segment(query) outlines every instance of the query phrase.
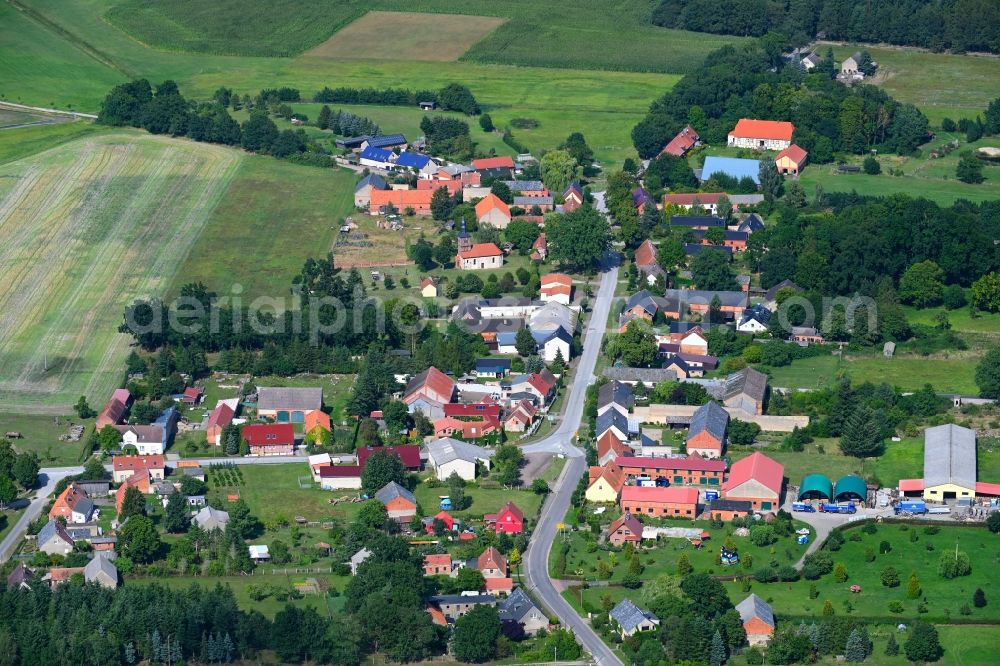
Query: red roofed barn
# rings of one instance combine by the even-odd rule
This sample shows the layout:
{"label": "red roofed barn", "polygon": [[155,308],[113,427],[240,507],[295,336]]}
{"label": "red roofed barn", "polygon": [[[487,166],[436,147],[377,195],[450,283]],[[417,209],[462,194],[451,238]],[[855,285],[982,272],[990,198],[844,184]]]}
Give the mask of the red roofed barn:
{"label": "red roofed barn", "polygon": [[783,465],[759,452],[735,462],[731,467],[728,478],[721,488],[724,499],[749,501],[753,503],[754,509],[764,511],[777,511],[780,505],[780,499],[783,482]]}
{"label": "red roofed barn", "polygon": [[727,145],[731,147],[739,147],[760,150],[784,150],[790,146],[795,127],[792,123],[783,121],[744,119],[739,120],[735,128],[729,133]]}

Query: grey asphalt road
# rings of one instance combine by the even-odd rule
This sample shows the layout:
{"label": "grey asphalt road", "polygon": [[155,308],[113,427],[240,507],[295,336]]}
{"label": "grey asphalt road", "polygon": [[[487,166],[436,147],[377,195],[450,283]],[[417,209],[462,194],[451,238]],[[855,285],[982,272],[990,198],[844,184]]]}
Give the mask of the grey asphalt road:
{"label": "grey asphalt road", "polygon": [[572,443],[582,421],[586,390],[594,380],[594,372],[612,303],[617,282],[618,268],[616,264],[603,274],[583,341],[583,351],[575,371],[566,399],[566,408],[559,426],[552,434],[537,443],[524,447],[525,453],[548,452],[565,455],[568,461],[544,505],[524,559],[528,586],[548,609],[571,631],[599,665],[606,666],[622,663],[611,650],[558,592],[548,574],[549,555],[557,532],[556,525],[562,521],[569,507],[573,492],[586,467],[586,459],[583,451]]}
{"label": "grey asphalt road", "polygon": [[29,524],[38,518],[59,480],[69,475],[78,474],[83,471],[83,467],[65,467],[61,468],[41,468],[39,476],[41,485],[30,502],[27,508],[0,544],[0,562],[6,562],[12,554],[26,532]]}

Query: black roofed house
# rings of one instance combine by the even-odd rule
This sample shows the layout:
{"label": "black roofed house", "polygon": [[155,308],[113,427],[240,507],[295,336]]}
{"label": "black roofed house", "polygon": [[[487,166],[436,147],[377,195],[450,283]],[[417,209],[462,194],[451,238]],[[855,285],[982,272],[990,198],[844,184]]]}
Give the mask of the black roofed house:
{"label": "black roofed house", "polygon": [[356,207],[366,209],[370,206],[371,190],[386,190],[390,189],[388,183],[378,174],[372,173],[361,179],[355,187],[354,196],[354,203]]}
{"label": "black roofed house", "polygon": [[756,594],[752,594],[734,607],[740,615],[750,646],[765,645],[769,642],[775,631],[775,622],[773,608]]}
{"label": "black roofed house", "polygon": [[478,605],[497,606],[497,597],[487,594],[478,594],[476,595],[437,595],[430,597],[430,602],[438,608],[448,622],[453,622],[470,611]]}
{"label": "black roofed house", "polygon": [[637,606],[629,599],[624,599],[610,611],[609,616],[616,624],[623,638],[644,631],[654,631],[660,624],[660,620],[656,615]]}
{"label": "black roofed house", "polygon": [[406,137],[402,134],[395,134],[383,135],[372,137],[367,137],[360,147],[363,149],[370,146],[371,147],[383,149],[390,149],[398,146],[401,147],[406,146],[407,142]]}
{"label": "black roofed house", "polygon": [[375,493],[374,498],[385,505],[389,517],[398,521],[407,521],[416,515],[417,503],[414,494],[396,482],[392,481]]}
{"label": "black roofed house", "polygon": [[257,415],[261,418],[269,418],[279,423],[304,423],[306,413],[321,409],[323,401],[322,387],[259,387],[257,396]]}
{"label": "black roofed house", "polygon": [[34,574],[23,561],[16,566],[7,579],[7,585],[8,589],[16,589],[21,588],[30,590],[30,586],[34,579]]}
{"label": "black roofed house", "polygon": [[684,246],[684,251],[686,256],[694,257],[700,254],[704,251],[717,251],[725,253],[731,257],[733,253],[733,248],[723,245],[710,245],[699,243],[686,243]]}
{"label": "black roofed house", "polygon": [[772,312],[762,304],[757,304],[745,310],[737,325],[737,331],[745,333],[762,333],[767,331]]}
{"label": "black roofed house", "polygon": [[746,217],[743,221],[739,223],[737,230],[751,234],[762,230],[766,227],[758,214],[752,213]]}
{"label": "black roofed house", "polygon": [[631,386],[627,384],[617,381],[613,381],[603,384],[598,391],[597,414],[600,415],[612,409],[618,411],[627,417],[628,414],[635,404],[635,398]]}
{"label": "black roofed house", "polygon": [[721,458],[726,439],[726,433],[730,418],[728,413],[716,402],[712,400],[698,408],[693,414],[686,442],[688,454],[697,454],[705,458]]}
{"label": "black roofed house", "polygon": [[603,370],[603,374],[610,379],[634,385],[640,382],[647,386],[652,386],[667,381],[677,381],[677,375],[673,370],[662,368],[638,368],[610,367]]}
{"label": "black roofed house", "polygon": [[548,627],[549,621],[547,617],[522,588],[518,587],[505,599],[498,604],[498,611],[501,623],[508,622],[515,622],[521,625],[527,635],[532,636],[542,629]]}
{"label": "black roofed house", "polygon": [[791,280],[787,279],[774,285],[765,292],[764,302],[767,307],[773,311],[777,308],[777,296],[779,292],[787,289],[794,293],[798,293],[803,290]]}
{"label": "black roofed house", "polygon": [[46,525],[42,527],[36,538],[37,549],[50,555],[67,555],[72,551],[75,543],[65,526],[59,520],[51,519]]}
{"label": "black roofed house", "polygon": [[621,441],[627,441],[631,434],[637,434],[638,428],[633,426],[627,416],[616,410],[611,409],[597,416],[596,423],[596,435],[599,440],[606,433],[610,431]]}
{"label": "black roofed house", "polygon": [[767,389],[767,375],[752,368],[745,368],[726,377],[721,393],[718,397],[726,407],[740,409],[750,415],[763,415]]}

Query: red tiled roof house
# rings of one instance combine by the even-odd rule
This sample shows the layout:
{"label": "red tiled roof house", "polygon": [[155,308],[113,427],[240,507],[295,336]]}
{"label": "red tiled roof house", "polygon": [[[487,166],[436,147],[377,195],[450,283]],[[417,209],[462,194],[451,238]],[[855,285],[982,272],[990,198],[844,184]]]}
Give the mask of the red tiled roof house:
{"label": "red tiled roof house", "polygon": [[640,543],[642,538],[642,524],[630,513],[625,512],[617,519],[610,524],[608,535],[608,540],[614,547],[620,547],[629,542],[636,544]]}
{"label": "red tiled roof house", "polygon": [[483,519],[488,525],[492,525],[497,533],[506,533],[517,534],[523,532],[524,515],[518,506],[509,500],[496,514],[486,514]]}
{"label": "red tiled roof house", "polygon": [[290,423],[279,423],[275,424],[254,424],[245,426],[242,431],[243,439],[248,443],[250,450],[250,455],[261,456],[293,455],[295,438],[294,426]]}
{"label": "red tiled roof house", "polygon": [[495,243],[477,243],[467,250],[459,252],[456,258],[456,267],[463,270],[473,270],[496,269],[503,267],[503,253]]}
{"label": "red tiled roof house", "polygon": [[735,127],[728,135],[727,145],[733,147],[748,148],[758,150],[784,150],[790,146],[795,128],[792,123],[783,121],[756,120],[743,118],[738,121]]}
{"label": "red tiled roof house", "polygon": [[625,486],[622,490],[620,503],[623,511],[635,515],[646,515],[652,517],[680,517],[694,519],[697,515],[697,508],[699,493],[697,489],[672,486],[668,487],[653,487]]}

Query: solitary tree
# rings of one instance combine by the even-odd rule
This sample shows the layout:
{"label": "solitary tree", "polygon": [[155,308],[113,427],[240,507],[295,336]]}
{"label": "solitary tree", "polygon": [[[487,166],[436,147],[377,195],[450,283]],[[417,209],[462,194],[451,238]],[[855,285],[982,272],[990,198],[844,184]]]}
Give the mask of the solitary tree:
{"label": "solitary tree", "polygon": [[984,592],[981,588],[977,588],[973,595],[973,605],[977,608],[982,608],[986,606],[987,602],[986,597]]}
{"label": "solitary tree", "polygon": [[881,455],[884,449],[884,439],[882,427],[873,411],[865,405],[855,410],[845,425],[840,442],[840,447],[843,453],[847,455],[861,458]]}
{"label": "solitary tree", "polygon": [[145,514],[146,504],[145,499],[141,491],[136,486],[131,486],[126,488],[119,513],[119,521],[121,522],[130,517],[135,516],[140,516]]}
{"label": "solitary tree", "polygon": [[956,177],[963,182],[971,184],[977,184],[982,183],[985,179],[983,175],[983,166],[981,160],[974,154],[970,151],[962,154],[956,167]]}
{"label": "solitary tree", "polygon": [[366,494],[370,496],[392,481],[399,483],[403,481],[405,470],[399,456],[386,451],[377,451],[367,459],[362,475],[362,486]]}

